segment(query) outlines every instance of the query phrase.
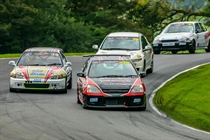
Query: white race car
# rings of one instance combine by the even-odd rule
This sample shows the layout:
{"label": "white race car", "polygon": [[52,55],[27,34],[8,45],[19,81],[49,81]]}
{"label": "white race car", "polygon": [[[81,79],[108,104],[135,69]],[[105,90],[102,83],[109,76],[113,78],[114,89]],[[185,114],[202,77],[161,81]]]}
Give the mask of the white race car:
{"label": "white race car", "polygon": [[154,65],[153,57],[154,59],[153,49],[151,45],[143,34],[135,32],[114,32],[116,33],[111,33],[106,36],[100,46],[99,48],[98,45],[94,45],[91,47],[98,50],[96,54],[121,54],[130,55],[130,58],[137,70],[141,76],[145,76],[148,73],[152,73],[153,71],[153,63]]}
{"label": "white race car", "polygon": [[175,54],[179,51],[183,51],[188,50],[192,55],[198,49],[205,49],[206,52],[210,52],[210,33],[203,23],[199,22],[176,22],[170,24],[157,36],[155,38],[152,43],[155,55],[156,54],[160,54],[161,51],[170,51],[173,53],[171,54]]}
{"label": "white race car", "polygon": [[44,47],[33,47],[35,48],[30,48],[24,51],[15,64],[15,61],[10,61],[9,64],[15,67],[14,68],[11,72],[10,75],[10,92],[25,90],[44,90],[59,91],[65,93],[67,93],[67,89],[71,89],[72,87],[72,66],[71,62],[68,61],[64,55],[62,49],[58,48]]}

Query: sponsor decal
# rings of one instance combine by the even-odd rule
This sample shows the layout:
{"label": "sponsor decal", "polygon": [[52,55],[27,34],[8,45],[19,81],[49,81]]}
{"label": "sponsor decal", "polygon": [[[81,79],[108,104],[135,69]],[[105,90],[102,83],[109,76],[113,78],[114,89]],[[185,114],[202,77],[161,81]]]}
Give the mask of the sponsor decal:
{"label": "sponsor decal", "polygon": [[205,35],[205,39],[208,39],[206,38],[210,37],[210,31]]}
{"label": "sponsor decal", "polygon": [[41,72],[33,72],[29,75],[32,76],[45,76],[45,74]]}
{"label": "sponsor decal", "polygon": [[100,82],[123,82],[121,83],[126,82],[131,82],[131,79],[129,78],[124,78],[126,79],[122,78],[108,78],[110,79],[104,78],[100,78]]}

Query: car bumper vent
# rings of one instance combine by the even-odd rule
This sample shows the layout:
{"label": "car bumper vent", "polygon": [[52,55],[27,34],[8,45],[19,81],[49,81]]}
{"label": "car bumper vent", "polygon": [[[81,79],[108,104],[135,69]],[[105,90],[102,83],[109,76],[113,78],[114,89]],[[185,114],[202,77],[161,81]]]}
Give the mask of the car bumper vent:
{"label": "car bumper vent", "polygon": [[30,84],[26,83],[23,85],[27,88],[49,88],[49,84]]}

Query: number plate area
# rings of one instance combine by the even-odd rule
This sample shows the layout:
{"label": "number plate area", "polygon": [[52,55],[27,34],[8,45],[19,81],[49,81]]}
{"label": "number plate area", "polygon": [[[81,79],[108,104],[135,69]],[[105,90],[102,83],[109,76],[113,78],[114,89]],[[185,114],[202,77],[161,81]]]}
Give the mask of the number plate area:
{"label": "number plate area", "polygon": [[175,43],[173,42],[168,42],[166,43],[162,43],[162,46],[175,46]]}

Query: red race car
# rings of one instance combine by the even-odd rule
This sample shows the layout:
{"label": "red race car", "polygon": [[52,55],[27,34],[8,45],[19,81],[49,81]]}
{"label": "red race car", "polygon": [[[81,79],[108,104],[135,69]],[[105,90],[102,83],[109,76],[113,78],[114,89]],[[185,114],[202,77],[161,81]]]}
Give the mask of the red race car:
{"label": "red race car", "polygon": [[77,81],[77,103],[82,104],[83,108],[136,108],[142,110],[146,110],[146,89],[141,77],[131,61],[130,62],[129,55],[120,55],[110,54],[108,55],[104,54],[99,55],[91,55],[87,57],[89,57],[86,61],[81,71],[77,73],[78,78]]}

